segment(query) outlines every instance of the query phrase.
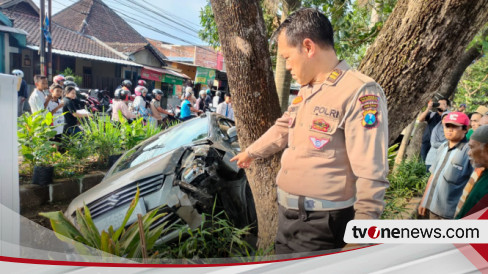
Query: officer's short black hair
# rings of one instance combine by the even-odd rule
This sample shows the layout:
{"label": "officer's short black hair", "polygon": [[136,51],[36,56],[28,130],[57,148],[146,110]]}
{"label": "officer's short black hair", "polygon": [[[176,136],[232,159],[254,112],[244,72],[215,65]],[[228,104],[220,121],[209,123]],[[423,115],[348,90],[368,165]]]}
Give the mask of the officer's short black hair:
{"label": "officer's short black hair", "polygon": [[293,13],[285,19],[271,37],[272,41],[276,40],[283,30],[286,34],[287,42],[292,46],[297,47],[301,47],[302,41],[307,38],[311,39],[315,43],[323,47],[327,47],[334,48],[333,29],[331,23],[327,17],[316,9],[310,8],[302,8]]}

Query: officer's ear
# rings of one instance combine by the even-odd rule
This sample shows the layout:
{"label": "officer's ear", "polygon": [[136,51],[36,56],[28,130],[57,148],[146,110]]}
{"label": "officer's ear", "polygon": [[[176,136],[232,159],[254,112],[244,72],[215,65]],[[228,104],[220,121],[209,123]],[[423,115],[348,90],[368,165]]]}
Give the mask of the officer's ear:
{"label": "officer's ear", "polygon": [[310,58],[314,56],[316,52],[317,48],[317,45],[309,38],[305,38],[302,42],[302,49],[306,52],[308,57]]}

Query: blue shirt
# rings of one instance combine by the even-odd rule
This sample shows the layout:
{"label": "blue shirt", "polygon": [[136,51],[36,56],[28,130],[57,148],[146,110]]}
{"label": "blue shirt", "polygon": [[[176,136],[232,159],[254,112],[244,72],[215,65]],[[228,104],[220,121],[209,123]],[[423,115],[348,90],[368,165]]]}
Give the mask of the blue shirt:
{"label": "blue shirt", "polygon": [[189,101],[190,100],[184,100],[181,105],[181,109],[180,116],[182,118],[186,118],[190,116],[191,116],[191,112],[190,108],[191,104]]}
{"label": "blue shirt", "polygon": [[437,151],[435,160],[430,170],[432,174],[432,181],[430,185],[426,190],[425,198],[422,205],[434,213],[444,218],[451,219],[454,217],[456,207],[463,192],[463,190],[473,171],[468,155],[469,148],[465,139],[449,150],[448,141],[442,144]]}

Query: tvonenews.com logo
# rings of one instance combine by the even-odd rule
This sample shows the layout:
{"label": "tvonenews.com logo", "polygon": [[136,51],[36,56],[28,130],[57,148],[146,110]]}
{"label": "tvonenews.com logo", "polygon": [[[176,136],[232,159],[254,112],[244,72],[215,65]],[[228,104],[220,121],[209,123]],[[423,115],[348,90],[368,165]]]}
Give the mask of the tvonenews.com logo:
{"label": "tvonenews.com logo", "polygon": [[400,220],[396,221],[390,220],[354,220],[348,223],[344,239],[348,243],[488,243],[488,220],[444,220],[440,221],[424,220]]}

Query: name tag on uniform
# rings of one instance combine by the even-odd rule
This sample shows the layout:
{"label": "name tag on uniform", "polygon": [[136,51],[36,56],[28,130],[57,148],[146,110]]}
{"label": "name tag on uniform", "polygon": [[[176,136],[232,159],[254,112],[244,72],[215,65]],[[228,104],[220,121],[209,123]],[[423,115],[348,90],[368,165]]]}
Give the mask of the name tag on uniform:
{"label": "name tag on uniform", "polygon": [[312,113],[317,116],[322,116],[329,117],[334,119],[338,119],[340,114],[339,110],[334,108],[321,106],[314,106],[313,109]]}

